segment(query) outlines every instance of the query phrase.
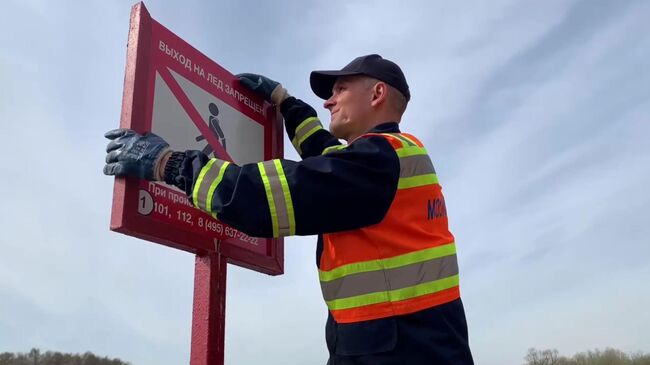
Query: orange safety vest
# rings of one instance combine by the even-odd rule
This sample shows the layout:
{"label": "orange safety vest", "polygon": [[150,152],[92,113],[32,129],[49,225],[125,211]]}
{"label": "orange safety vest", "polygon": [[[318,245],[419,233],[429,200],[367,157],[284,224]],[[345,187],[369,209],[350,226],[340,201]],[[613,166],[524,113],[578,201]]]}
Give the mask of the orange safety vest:
{"label": "orange safety vest", "polygon": [[363,228],[323,235],[323,250],[320,260],[319,275],[323,296],[334,319],[340,323],[350,323],[412,313],[452,301],[460,297],[458,269],[454,238],[448,228],[448,222],[444,199],[433,165],[421,142],[411,135],[402,133],[369,133],[362,136],[382,136],[388,140],[399,157],[400,175],[396,194],[388,211],[380,223]]}

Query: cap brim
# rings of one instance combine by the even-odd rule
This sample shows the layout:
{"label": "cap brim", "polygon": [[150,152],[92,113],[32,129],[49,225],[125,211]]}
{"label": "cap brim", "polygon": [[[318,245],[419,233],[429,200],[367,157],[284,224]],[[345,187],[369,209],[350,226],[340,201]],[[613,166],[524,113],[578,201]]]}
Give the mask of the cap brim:
{"label": "cap brim", "polygon": [[332,95],[332,89],[337,79],[342,76],[347,76],[358,75],[361,73],[354,71],[349,71],[334,70],[330,71],[315,71],[311,72],[310,77],[310,84],[313,92],[319,97],[323,99],[329,99]]}

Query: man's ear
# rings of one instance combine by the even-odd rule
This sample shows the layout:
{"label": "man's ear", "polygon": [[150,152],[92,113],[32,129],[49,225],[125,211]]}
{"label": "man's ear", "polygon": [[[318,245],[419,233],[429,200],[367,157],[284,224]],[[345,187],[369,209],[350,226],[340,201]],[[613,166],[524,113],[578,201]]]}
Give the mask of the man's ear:
{"label": "man's ear", "polygon": [[372,91],[372,95],[371,104],[372,106],[376,106],[382,103],[386,100],[388,91],[387,85],[383,82],[378,82],[373,86]]}

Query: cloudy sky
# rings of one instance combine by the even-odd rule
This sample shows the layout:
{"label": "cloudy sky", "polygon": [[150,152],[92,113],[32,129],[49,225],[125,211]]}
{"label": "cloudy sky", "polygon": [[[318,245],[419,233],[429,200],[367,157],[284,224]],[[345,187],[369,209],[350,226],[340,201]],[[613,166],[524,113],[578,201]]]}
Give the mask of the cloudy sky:
{"label": "cloudy sky", "polygon": [[[290,92],[315,106],[324,120],[330,120],[307,84],[312,69],[339,68],[360,54],[379,53],[403,66],[413,94],[402,128],[422,138],[431,153],[445,191],[451,226],[458,244],[461,269],[461,288],[468,318],[471,344],[477,365],[521,364],[528,347],[556,348],[563,354],[610,346],[626,351],[649,351],[650,262],[650,66],[650,1],[565,0],[525,1],[287,1],[151,1],[146,4],[153,17],[232,72],[258,72],[283,82]],[[188,364],[194,260],[193,255],[108,231],[113,181],[101,173],[106,142],[102,133],[119,125],[130,6],[128,1],[55,2],[36,0],[3,0],[0,15],[0,120],[3,126],[0,171],[0,351],[27,351],[31,348],[71,352],[90,351],[140,364]],[[323,364],[327,359],[324,341],[325,306],[321,299],[314,263],[315,236],[286,239],[285,275],[276,278],[230,266],[228,280],[226,364]],[[298,158],[286,140],[287,158]]]}

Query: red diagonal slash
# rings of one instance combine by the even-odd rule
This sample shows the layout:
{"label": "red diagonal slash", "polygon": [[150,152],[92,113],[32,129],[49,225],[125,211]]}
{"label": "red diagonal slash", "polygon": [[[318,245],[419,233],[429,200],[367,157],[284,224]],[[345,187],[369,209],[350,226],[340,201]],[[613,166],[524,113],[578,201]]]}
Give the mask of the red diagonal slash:
{"label": "red diagonal slash", "polygon": [[202,117],[170,72],[166,66],[163,66],[157,70],[164,81],[190,118],[213,149],[216,157],[222,160],[233,161],[230,155],[225,150],[207,124],[203,121]]}

